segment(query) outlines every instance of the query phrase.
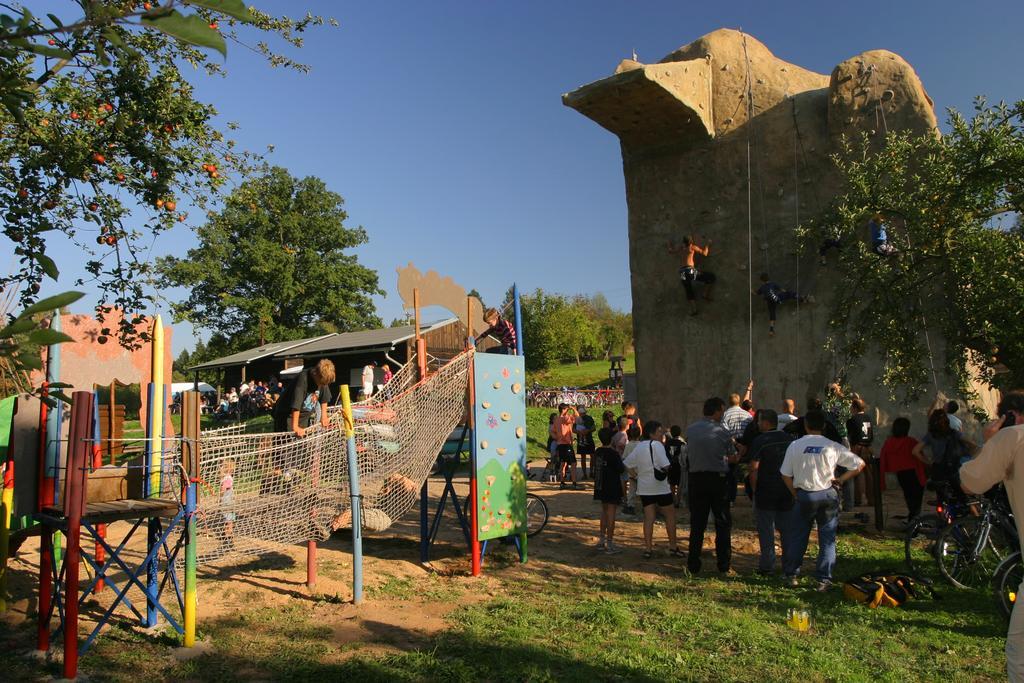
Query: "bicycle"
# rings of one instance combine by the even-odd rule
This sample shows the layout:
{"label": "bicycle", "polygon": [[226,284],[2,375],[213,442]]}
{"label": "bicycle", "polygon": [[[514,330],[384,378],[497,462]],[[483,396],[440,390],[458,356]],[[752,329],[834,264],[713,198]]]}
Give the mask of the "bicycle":
{"label": "bicycle", "polygon": [[963,517],[955,521],[940,532],[936,546],[936,558],[940,572],[947,581],[959,588],[978,587],[991,580],[1001,562],[1019,549],[1019,542],[1012,519],[999,505],[988,500],[982,499],[976,503],[979,509],[978,516]]}
{"label": "bicycle", "polygon": [[941,481],[929,481],[927,487],[937,493],[937,500],[931,502],[936,506],[936,512],[920,514],[909,521],[905,535],[905,563],[910,575],[934,582],[943,577],[936,556],[936,550],[940,533],[955,520],[970,513],[970,506],[962,496],[955,495],[951,485]]}
{"label": "bicycle", "polygon": [[1005,617],[1009,619],[1014,608],[1019,588],[1024,578],[1024,563],[1021,552],[1017,551],[1004,559],[996,569],[993,579],[993,587],[998,607]]}

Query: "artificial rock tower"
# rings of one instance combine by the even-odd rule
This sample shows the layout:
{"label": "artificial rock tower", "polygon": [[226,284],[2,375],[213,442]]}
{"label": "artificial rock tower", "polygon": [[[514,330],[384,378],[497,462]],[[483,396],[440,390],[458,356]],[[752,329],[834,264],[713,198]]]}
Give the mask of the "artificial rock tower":
{"label": "artificial rock tower", "polygon": [[[837,371],[832,355],[825,350],[832,272],[819,264],[817,252],[797,256],[796,225],[826,209],[839,184],[831,158],[842,138],[868,133],[881,139],[886,130],[935,131],[934,108],[913,68],[899,56],[884,50],[869,51],[838,64],[828,77],[778,59],[760,41],[736,31],[721,29],[680,48],[653,65],[624,60],[613,75],[564,95],[563,102],[617,135],[621,144],[628,210],[631,277],[639,398],[643,414],[678,423],[698,418],[704,398],[743,390],[752,364],[757,405],[776,408],[783,397],[794,397],[803,409],[808,396],[821,395]],[[678,275],[679,258],[666,252],[667,242],[680,242],[687,233],[713,240],[711,256],[698,263],[718,276],[713,303],[700,301],[700,315],[690,317]],[[798,288],[819,298],[815,305],[781,305],[775,338],[768,338],[765,302],[754,299],[752,327],[748,326],[748,284],[764,271],[786,288]],[[874,388],[878,365],[867,359],[847,380],[885,413],[884,391]],[[748,233],[752,243],[748,259]]]}

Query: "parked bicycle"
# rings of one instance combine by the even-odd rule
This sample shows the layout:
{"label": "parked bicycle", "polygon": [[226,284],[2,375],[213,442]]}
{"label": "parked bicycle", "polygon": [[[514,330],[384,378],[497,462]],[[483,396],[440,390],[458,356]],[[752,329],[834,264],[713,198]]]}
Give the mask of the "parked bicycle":
{"label": "parked bicycle", "polygon": [[935,512],[928,512],[920,514],[909,521],[904,537],[905,541],[905,562],[909,573],[913,576],[933,582],[943,579],[936,557],[936,550],[939,537],[943,530],[960,517],[970,514],[970,505],[965,496],[957,494],[948,482],[940,481],[928,481],[927,488],[937,494],[936,500],[930,501],[930,505],[935,505]]}
{"label": "parked bicycle", "polygon": [[936,548],[936,557],[940,573],[949,582],[959,588],[979,587],[991,581],[1000,563],[1019,550],[1019,541],[1012,515],[1000,504],[988,498],[977,499],[978,514],[957,519],[940,532]]}
{"label": "parked bicycle", "polygon": [[1013,610],[1021,583],[1024,579],[1024,563],[1021,552],[1017,551],[1002,561],[996,570],[993,579],[993,587],[998,607],[1005,617],[1009,619]]}

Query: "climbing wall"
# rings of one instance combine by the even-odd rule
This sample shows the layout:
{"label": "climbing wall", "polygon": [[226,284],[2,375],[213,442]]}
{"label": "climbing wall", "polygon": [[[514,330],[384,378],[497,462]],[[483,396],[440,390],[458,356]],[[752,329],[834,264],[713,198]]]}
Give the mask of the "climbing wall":
{"label": "climbing wall", "polygon": [[[886,129],[924,132],[937,127],[932,104],[913,68],[897,55],[883,50],[866,52],[838,64],[829,77],[780,60],[754,38],[732,30],[719,30],[688,44],[653,65],[624,60],[613,75],[564,95],[563,102],[619,136],[625,176],[639,403],[643,416],[674,424],[698,418],[704,398],[740,391],[752,373],[758,405],[777,407],[784,396],[796,399],[802,411],[809,396],[820,395],[839,369],[824,345],[830,313],[828,298],[833,276],[828,263],[821,266],[817,252],[797,254],[796,225],[822,212],[839,187],[831,159],[844,137],[866,134],[880,143]],[[711,239],[711,255],[697,264],[718,276],[712,303],[698,300],[698,315],[691,316],[678,275],[680,260],[665,248],[690,234],[701,244]],[[780,305],[776,336],[769,337],[766,304],[755,298],[750,324],[749,292],[764,271],[783,287],[817,295],[817,304],[797,307],[792,301]],[[877,405],[885,399],[873,386],[879,363],[868,359],[862,371],[850,377],[850,384]]]}
{"label": "climbing wall", "polygon": [[526,527],[526,443],[525,372],[524,357],[479,353],[475,357],[475,394],[474,417],[476,428],[477,516],[480,541],[526,532]]}

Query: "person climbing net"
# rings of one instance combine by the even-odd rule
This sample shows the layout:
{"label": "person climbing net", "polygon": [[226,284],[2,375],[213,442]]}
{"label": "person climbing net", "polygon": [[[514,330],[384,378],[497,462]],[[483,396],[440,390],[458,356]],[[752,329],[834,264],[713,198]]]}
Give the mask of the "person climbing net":
{"label": "person climbing net", "polygon": [[698,311],[694,283],[699,282],[705,284],[703,298],[707,301],[711,301],[711,293],[712,287],[716,280],[715,274],[706,270],[699,270],[696,266],[696,256],[709,257],[711,240],[706,239],[704,246],[698,245],[692,236],[685,236],[682,245],[675,245],[669,242],[668,249],[669,253],[680,256],[682,260],[682,265],[679,270],[680,278],[691,308],[691,315],[697,315]]}
{"label": "person climbing net", "polygon": [[774,336],[778,305],[783,302],[795,300],[801,303],[813,303],[813,297],[785,289],[770,279],[769,273],[762,273],[760,276],[761,286],[752,293],[764,299],[767,305],[769,314],[769,335]]}

